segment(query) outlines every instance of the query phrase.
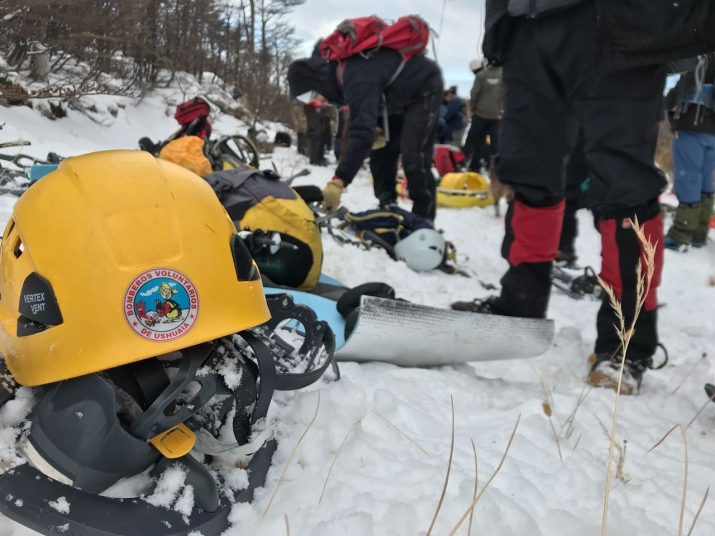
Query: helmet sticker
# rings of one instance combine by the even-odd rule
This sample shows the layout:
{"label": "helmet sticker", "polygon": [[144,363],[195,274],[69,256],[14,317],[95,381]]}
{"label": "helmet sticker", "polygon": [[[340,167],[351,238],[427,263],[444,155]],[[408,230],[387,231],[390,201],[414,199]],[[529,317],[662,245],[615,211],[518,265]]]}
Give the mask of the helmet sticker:
{"label": "helmet sticker", "polygon": [[174,340],[186,334],[196,322],[199,310],[198,294],[194,285],[185,275],[172,269],[158,268],[143,272],[131,282],[124,295],[123,306],[124,315],[132,329],[141,336],[151,341],[164,342]]}

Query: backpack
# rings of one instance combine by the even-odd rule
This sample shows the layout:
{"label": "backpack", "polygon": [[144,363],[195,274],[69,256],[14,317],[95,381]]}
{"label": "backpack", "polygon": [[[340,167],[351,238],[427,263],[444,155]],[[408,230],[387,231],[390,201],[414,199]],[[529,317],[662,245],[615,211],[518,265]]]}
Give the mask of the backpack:
{"label": "backpack", "polygon": [[687,113],[690,106],[696,106],[695,124],[702,123],[707,115],[715,113],[715,79],[705,80],[708,74],[712,77],[713,69],[710,63],[715,60],[711,55],[701,55],[697,57],[697,62],[692,73],[685,74],[686,81],[692,80],[692,84],[689,88],[684,84],[679,88],[676,96],[677,106],[674,116],[675,119],[680,119],[681,116]]}
{"label": "backpack", "polygon": [[435,146],[435,153],[433,159],[433,165],[437,170],[440,177],[444,177],[446,174],[461,171],[464,166],[465,154],[457,148],[450,145],[440,144]]}
{"label": "backpack", "polygon": [[320,231],[316,223],[314,213],[296,192],[271,171],[260,171],[244,166],[212,173],[203,177],[212,187],[238,230],[248,230],[258,237],[269,237],[278,232],[284,247],[273,248],[266,244],[262,247],[258,240],[249,241],[252,255],[262,274],[276,284],[300,289],[311,290],[316,286],[322,268],[323,252]]}
{"label": "backpack", "polygon": [[433,224],[424,218],[395,206],[345,214],[344,220],[362,241],[383,247],[389,251],[400,241],[419,229],[434,229]]}
{"label": "backpack", "polygon": [[204,176],[211,173],[213,169],[211,160],[206,156],[206,143],[204,139],[196,136],[185,136],[173,140],[162,147],[158,155],[160,159],[172,162],[185,168],[200,176]]}
{"label": "backpack", "polygon": [[[395,205],[382,208],[353,213],[346,212],[340,215],[344,221],[337,227],[340,229],[351,228],[362,244],[368,247],[377,246],[384,249],[395,260],[395,245],[420,229],[436,230],[432,222],[422,217],[402,209]],[[457,253],[453,243],[449,241],[445,241],[444,259],[438,269],[449,274],[457,274],[470,277],[468,273],[459,268],[457,264]],[[342,241],[334,236],[337,240]]]}
{"label": "backpack", "polygon": [[381,48],[392,49],[398,51],[402,58],[402,62],[388,83],[389,86],[399,75],[409,59],[424,52],[429,42],[430,29],[427,23],[417,15],[402,16],[394,23],[390,25],[377,16],[373,16],[346,20],[339,24],[334,32],[320,42],[319,48],[321,57],[329,61],[340,61],[340,65],[337,71],[338,81],[341,86],[345,60],[350,57],[359,54],[367,60]]}
{"label": "backpack", "polygon": [[207,101],[200,97],[196,97],[191,100],[177,106],[174,116],[180,126],[185,127],[184,132],[180,136],[191,135],[207,138],[211,135],[212,129],[211,124],[208,117],[211,112],[211,108]]}
{"label": "backpack", "polygon": [[396,50],[401,54],[404,61],[423,52],[428,44],[430,33],[429,25],[419,16],[413,15],[400,17],[396,22],[389,26],[382,18],[374,16],[352,19],[347,19],[338,25],[335,31],[320,42],[320,52],[322,57],[327,60],[342,60],[359,53],[368,58],[379,48],[388,48]]}

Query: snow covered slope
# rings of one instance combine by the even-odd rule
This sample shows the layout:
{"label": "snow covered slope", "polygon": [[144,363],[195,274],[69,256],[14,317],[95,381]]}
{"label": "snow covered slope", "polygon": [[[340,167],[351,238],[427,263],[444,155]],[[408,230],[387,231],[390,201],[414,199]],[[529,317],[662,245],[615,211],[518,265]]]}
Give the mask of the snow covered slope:
{"label": "snow covered slope", "polygon": [[[437,507],[447,471],[451,428],[450,396],[455,402],[455,442],[453,462],[446,494],[432,535],[448,535],[470,503],[474,494],[475,466],[471,440],[478,454],[478,485],[481,490],[499,463],[518,417],[522,419],[503,467],[474,509],[472,534],[495,536],[585,536],[600,535],[609,441],[601,423],[610,430],[615,395],[609,390],[584,390],[585,365],[594,340],[597,301],[575,301],[554,292],[549,315],[557,321],[556,345],[541,358],[426,370],[399,368],[382,364],[342,364],[343,380],[336,382],[324,381],[302,392],[276,394],[270,416],[278,425],[279,446],[267,483],[254,504],[233,507],[229,535],[283,536],[289,534],[319,536],[408,536],[426,534]],[[617,441],[625,451],[621,478],[613,477],[607,534],[612,536],[677,535],[683,486],[684,448],[676,433],[651,453],[647,452],[676,423],[687,425],[706,401],[702,383],[715,380],[715,288],[708,283],[715,270],[715,243],[683,255],[667,251],[660,297],[661,339],[671,353],[671,363],[662,371],[647,373],[641,395],[621,400]],[[504,225],[491,209],[439,210],[436,223],[456,245],[464,267],[476,274],[470,279],[438,272],[417,274],[382,253],[338,245],[326,236],[324,272],[350,285],[379,280],[393,285],[401,298],[443,307],[455,300],[487,295],[478,281],[498,285],[507,263],[498,255]],[[27,107],[0,108],[0,143],[19,137],[33,142],[27,152],[40,157],[52,150],[64,156],[102,149],[134,148],[139,137],[163,138],[177,128],[163,94],[155,94],[136,105],[127,98],[93,97],[99,111],[116,107],[116,117],[104,113],[105,127],[70,109],[69,117],[51,122]],[[715,404],[710,404],[688,430],[689,470],[684,535],[688,530],[705,490],[715,482]],[[599,239],[588,213],[582,212],[578,248],[582,263],[599,267]],[[0,458],[12,462],[12,446],[23,415],[15,406],[0,411]],[[367,209],[375,204],[368,175],[361,174],[343,198],[349,209]],[[291,149],[278,149],[272,159],[286,175],[309,166]],[[709,498],[692,535],[715,535],[715,506]],[[318,415],[296,453],[267,513],[263,515],[293,448],[315,414],[320,392]],[[296,183],[322,185],[332,177],[332,168],[312,168],[312,174]],[[544,405],[541,376],[551,395],[554,427],[559,437],[561,456]],[[218,132],[245,131],[245,125],[225,115],[215,123]],[[29,535],[31,531],[0,518],[0,536]],[[1,196],[0,224],[8,218],[15,198]],[[586,393],[570,427],[561,428]],[[319,502],[332,461],[345,441]],[[468,535],[466,522],[456,534]]]}

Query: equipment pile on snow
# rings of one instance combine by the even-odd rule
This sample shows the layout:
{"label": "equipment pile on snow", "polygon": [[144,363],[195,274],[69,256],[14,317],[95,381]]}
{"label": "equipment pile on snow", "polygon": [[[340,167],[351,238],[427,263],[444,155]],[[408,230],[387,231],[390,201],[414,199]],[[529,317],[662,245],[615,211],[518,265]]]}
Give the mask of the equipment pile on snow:
{"label": "equipment pile on snow", "polygon": [[[186,535],[193,531],[212,536],[225,531],[231,503],[252,501],[255,488],[263,486],[277,444],[266,416],[274,390],[300,389],[318,380],[333,361],[334,337],[330,327],[305,306],[295,306],[289,296],[279,295],[266,299],[258,270],[235,227],[207,183],[185,169],[138,151],[113,151],[68,159],[19,198],[4,233],[0,253],[0,349],[4,357],[0,403],[5,404],[21,389],[32,387],[38,403],[31,412],[22,449],[29,462],[11,468],[0,476],[0,513],[43,534],[130,535]],[[184,492],[171,511],[163,501],[150,500],[172,473],[183,475]],[[296,322],[303,326],[302,339],[296,342]],[[111,488],[111,496],[98,495]]]}

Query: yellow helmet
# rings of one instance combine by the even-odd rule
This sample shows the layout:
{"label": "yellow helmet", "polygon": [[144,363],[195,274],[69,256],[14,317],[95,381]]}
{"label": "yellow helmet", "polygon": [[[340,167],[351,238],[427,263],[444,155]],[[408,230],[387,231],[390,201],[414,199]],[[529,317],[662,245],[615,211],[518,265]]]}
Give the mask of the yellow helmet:
{"label": "yellow helmet", "polygon": [[2,238],[0,254],[0,349],[16,382],[30,387],[89,374],[185,348],[265,323],[270,317],[258,272],[232,221],[208,184],[190,171],[140,151],[106,151],[63,160],[58,169],[34,185],[17,201]]}

